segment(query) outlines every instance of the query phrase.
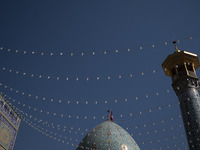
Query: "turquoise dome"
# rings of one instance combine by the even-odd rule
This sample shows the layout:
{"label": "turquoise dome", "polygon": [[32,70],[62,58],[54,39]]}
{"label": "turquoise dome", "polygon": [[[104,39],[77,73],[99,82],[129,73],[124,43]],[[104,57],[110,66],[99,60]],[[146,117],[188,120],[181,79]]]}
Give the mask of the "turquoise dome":
{"label": "turquoise dome", "polygon": [[88,133],[83,139],[76,150],[140,150],[140,149],[132,137],[123,129],[120,126],[113,122],[109,120],[100,124]]}

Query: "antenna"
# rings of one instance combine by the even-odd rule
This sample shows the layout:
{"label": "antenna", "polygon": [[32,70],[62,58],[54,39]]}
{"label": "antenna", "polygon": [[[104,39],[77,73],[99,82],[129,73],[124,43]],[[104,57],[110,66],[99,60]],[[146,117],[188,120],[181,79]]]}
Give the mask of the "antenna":
{"label": "antenna", "polygon": [[175,46],[175,52],[178,52],[178,47],[177,49],[176,41],[174,39],[173,43]]}

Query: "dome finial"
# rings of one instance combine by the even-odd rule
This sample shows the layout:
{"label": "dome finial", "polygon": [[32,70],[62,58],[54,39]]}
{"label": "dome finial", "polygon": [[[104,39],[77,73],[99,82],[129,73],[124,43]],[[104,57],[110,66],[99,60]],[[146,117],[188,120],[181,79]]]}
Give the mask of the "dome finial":
{"label": "dome finial", "polygon": [[108,114],[108,116],[107,120],[110,120],[110,113],[109,115],[110,111],[111,110],[107,110]]}
{"label": "dome finial", "polygon": [[175,46],[175,52],[178,52],[179,51],[176,44],[176,41],[174,39],[173,43]]}

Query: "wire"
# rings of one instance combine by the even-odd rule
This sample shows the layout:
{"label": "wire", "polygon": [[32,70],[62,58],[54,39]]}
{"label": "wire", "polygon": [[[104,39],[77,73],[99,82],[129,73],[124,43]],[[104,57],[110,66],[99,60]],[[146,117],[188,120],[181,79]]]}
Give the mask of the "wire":
{"label": "wire", "polygon": [[150,73],[154,75],[159,71],[154,69],[150,70],[147,70],[136,74],[130,73],[124,74],[124,73],[112,75],[108,75],[100,76],[102,75],[94,76],[78,76],[74,77],[66,76],[60,76],[46,75],[42,75],[40,72],[39,74],[29,73],[22,71],[11,69],[5,67],[1,67],[3,71],[7,71],[9,73],[15,73],[16,75],[20,75],[24,77],[27,77],[41,79],[45,79],[49,81],[49,80],[64,81],[77,81],[75,82],[82,81],[87,81],[94,80],[98,81],[107,80],[107,81],[114,80],[131,79],[134,79],[139,76],[145,76],[145,75]]}
{"label": "wire", "polygon": [[[38,96],[34,94],[28,93],[26,93],[17,89],[11,87],[3,84],[3,83],[0,82],[0,87],[2,87],[6,89],[8,89],[13,92],[16,93],[21,94],[19,95],[25,96],[31,98],[35,98],[33,99],[37,100],[39,99],[43,101],[47,101],[47,100],[52,103],[55,102],[60,103],[64,103],[69,105],[72,104],[77,104],[75,105],[84,104],[86,105],[91,104],[95,104],[95,105],[99,104],[103,104],[107,105],[109,103],[114,103],[116,104],[120,102],[126,103],[130,101],[137,101],[139,100],[139,96],[135,96],[134,98],[124,98],[120,100],[119,99],[107,100],[104,99],[100,100],[66,100],[60,99],[48,98],[44,96]],[[148,99],[150,94],[146,94],[142,97],[144,97],[144,99]],[[165,92],[161,92],[164,93],[170,94],[170,90],[168,89],[166,89]],[[153,93],[154,95],[158,96],[162,93],[157,92]]]}
{"label": "wire", "polygon": [[[68,51],[57,52],[53,51],[36,51],[24,50],[12,49],[8,48],[0,47],[0,52],[4,52],[3,51],[10,53],[12,52],[16,54],[20,53],[21,54],[26,55],[30,55],[35,56],[33,55],[46,56],[67,56],[71,57],[78,56],[91,56],[102,55],[115,54],[119,54],[122,52],[126,52],[128,53],[136,51],[134,50],[138,50],[140,51],[146,48],[154,48],[161,45],[167,46],[169,42],[170,43],[173,43],[171,42],[175,40],[169,40],[168,41],[153,43],[155,44],[150,44],[137,47],[133,48],[118,49],[112,50],[90,51],[92,50],[74,51],[70,51],[70,53],[68,49]],[[200,35],[200,34],[194,34],[196,35],[192,35],[179,38],[179,40],[176,40],[179,44],[180,41],[188,40],[191,40],[196,37],[199,37]]]}

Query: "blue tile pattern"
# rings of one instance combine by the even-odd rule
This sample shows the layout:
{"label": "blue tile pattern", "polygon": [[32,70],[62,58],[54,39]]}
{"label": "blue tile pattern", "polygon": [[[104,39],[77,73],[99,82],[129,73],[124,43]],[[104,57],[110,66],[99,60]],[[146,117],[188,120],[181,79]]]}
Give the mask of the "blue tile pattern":
{"label": "blue tile pattern", "polygon": [[140,149],[134,140],[125,130],[115,123],[109,120],[102,123],[89,132],[83,139],[80,143],[77,149],[78,150],[140,150]]}
{"label": "blue tile pattern", "polygon": [[17,129],[19,128],[20,122],[21,119],[19,117],[8,104],[4,98],[0,95],[0,110],[4,115],[9,122],[12,123],[13,126]]}
{"label": "blue tile pattern", "polygon": [[6,100],[0,95],[0,137],[0,150],[4,149],[9,150],[13,150],[15,141],[20,124],[21,120],[17,114],[15,112],[10,106]]}

